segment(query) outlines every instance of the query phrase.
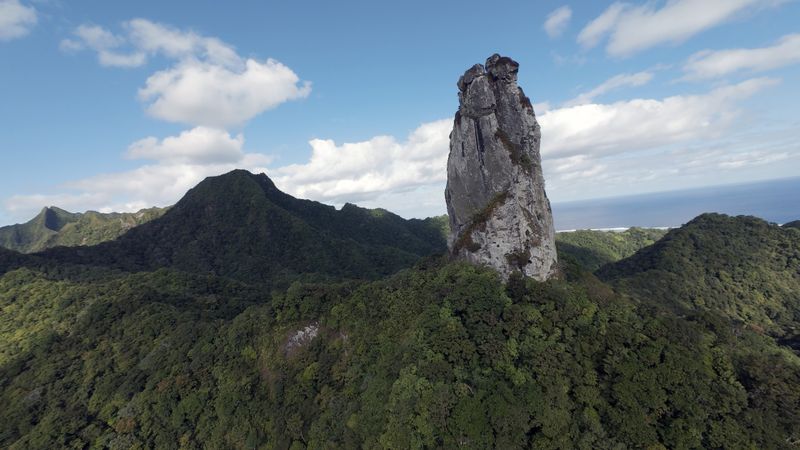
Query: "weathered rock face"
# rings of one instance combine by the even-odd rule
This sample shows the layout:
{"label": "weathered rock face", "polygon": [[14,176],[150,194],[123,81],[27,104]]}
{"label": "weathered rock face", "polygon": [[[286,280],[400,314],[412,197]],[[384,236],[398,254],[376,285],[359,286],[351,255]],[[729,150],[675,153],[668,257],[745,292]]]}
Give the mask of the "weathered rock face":
{"label": "weathered rock face", "polygon": [[496,269],[505,278],[517,270],[540,281],[555,275],[557,269],[552,212],[545,191],[539,150],[541,134],[531,103],[517,84],[518,62],[496,54],[487,59],[485,66],[478,64],[467,70],[458,82],[460,104],[450,138],[447,187],[445,193],[451,229],[449,246],[453,256],[477,264],[485,264]]}

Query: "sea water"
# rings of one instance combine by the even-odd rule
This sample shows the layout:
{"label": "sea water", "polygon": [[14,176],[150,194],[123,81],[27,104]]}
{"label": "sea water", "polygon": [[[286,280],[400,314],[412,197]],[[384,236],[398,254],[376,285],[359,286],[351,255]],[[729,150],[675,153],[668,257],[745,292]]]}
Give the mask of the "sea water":
{"label": "sea water", "polygon": [[741,184],[710,187],[600,199],[552,204],[555,226],[557,230],[626,228],[633,226],[646,227],[677,227],[703,213],[714,212],[732,215],[751,215],[779,224],[800,219],[800,177]]}

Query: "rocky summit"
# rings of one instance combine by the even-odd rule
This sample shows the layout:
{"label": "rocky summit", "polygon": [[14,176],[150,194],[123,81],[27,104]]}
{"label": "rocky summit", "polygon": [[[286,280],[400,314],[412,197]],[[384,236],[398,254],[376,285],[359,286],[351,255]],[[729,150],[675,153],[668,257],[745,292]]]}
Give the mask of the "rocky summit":
{"label": "rocky summit", "polygon": [[445,194],[450,224],[449,249],[456,258],[494,268],[505,278],[515,271],[539,280],[548,279],[557,272],[557,259],[551,208],[545,192],[540,153],[541,132],[531,103],[517,83],[518,63],[509,58],[495,54],[488,58],[485,65],[475,64],[458,79],[459,104],[450,138],[450,149],[447,171],[448,176]]}

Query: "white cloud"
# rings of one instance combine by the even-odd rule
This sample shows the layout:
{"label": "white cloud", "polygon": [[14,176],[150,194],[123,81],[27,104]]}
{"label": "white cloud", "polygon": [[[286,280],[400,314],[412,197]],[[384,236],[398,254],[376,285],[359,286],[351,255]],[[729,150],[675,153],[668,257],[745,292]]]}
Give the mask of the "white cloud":
{"label": "white cloud", "polygon": [[137,67],[145,64],[150,56],[161,55],[174,60],[197,59],[232,68],[241,67],[244,63],[232,47],[216,38],[202,36],[192,31],[183,31],[173,27],[143,19],[134,19],[123,23],[124,34],[116,34],[98,25],[80,25],[73,32],[73,38],[61,40],[60,48],[66,51],[76,51],[88,48],[97,52],[100,65],[112,67]]}
{"label": "white cloud", "polygon": [[553,11],[548,15],[543,27],[550,38],[555,38],[561,36],[566,29],[572,17],[572,11],[570,7],[565,5]]}
{"label": "white cloud", "polygon": [[21,219],[31,216],[44,206],[55,205],[74,211],[96,210],[104,212],[117,211],[135,211],[145,207],[170,205],[176,202],[191,188],[208,176],[215,176],[237,168],[242,168],[255,172],[265,172],[271,158],[261,153],[245,153],[242,148],[244,142],[241,136],[232,137],[224,131],[198,127],[175,136],[159,140],[152,137],[143,139],[131,145],[125,155],[131,158],[143,158],[156,160],[151,164],[147,164],[128,171],[102,174],[70,182],[58,187],[59,194],[14,195],[5,202],[6,210]]}
{"label": "white cloud", "polygon": [[[591,104],[538,111],[538,119],[542,128],[542,156],[551,196],[557,199],[586,197],[589,191],[595,194],[639,183],[653,183],[673,177],[690,160],[709,154],[702,164],[703,170],[729,169],[739,160],[744,168],[750,163],[757,164],[756,158],[742,156],[754,152],[749,148],[726,144],[726,148],[738,150],[712,155],[704,144],[727,136],[742,111],[737,107],[741,101],[776,83],[774,79],[760,78],[718,88],[702,95],[682,95],[659,99],[636,99],[608,104]],[[427,214],[443,211],[443,190],[446,179],[446,165],[452,120],[446,119],[421,125],[402,142],[392,136],[378,136],[366,141],[338,144],[330,140],[315,140],[310,142],[313,151],[309,162],[277,168],[269,171],[278,186],[296,196],[340,204],[349,201],[371,206],[381,206],[413,216],[415,203]],[[673,148],[700,145],[695,153],[675,154]],[[765,155],[780,155],[786,151],[782,148],[769,150],[757,161],[772,162]],[[695,174],[702,169],[687,167]]]}
{"label": "white cloud", "polygon": [[308,163],[285,166],[270,172],[278,186],[297,196],[319,200],[339,202],[356,199],[374,198],[385,193],[418,187],[445,180],[446,176],[445,169],[449,146],[449,133],[452,128],[452,119],[447,119],[423,124],[412,132],[403,143],[391,136],[378,136],[366,141],[337,145],[334,141],[317,139],[310,141],[313,152]]}
{"label": "white cloud", "polygon": [[[538,119],[542,128],[542,156],[551,196],[557,199],[586,197],[588,190],[596,195],[608,186],[611,190],[669,179],[687,162],[709,152],[702,144],[726,136],[739,116],[739,102],[778,81],[762,78],[718,88],[702,95],[682,95],[659,99],[636,99],[608,104],[591,104],[538,111]],[[338,144],[330,140],[315,140],[310,142],[313,151],[309,162],[277,168],[268,172],[278,186],[296,196],[340,204],[349,201],[371,206],[381,206],[413,216],[414,205],[418,204],[426,214],[443,212],[443,190],[446,179],[446,165],[452,120],[446,119],[421,125],[403,143],[390,136],[378,136],[366,141]],[[742,168],[757,160],[743,156],[752,153],[752,149],[726,144],[727,148],[739,150],[717,155],[712,153],[702,164],[703,170],[728,168],[742,159]],[[689,154],[674,154],[672,147],[691,145],[701,145],[696,152]],[[764,151],[768,155],[779,155],[786,150]],[[762,155],[761,161],[772,162]],[[702,169],[692,168],[694,174]]]}
{"label": "white cloud", "polygon": [[104,193],[87,193],[77,194],[56,194],[48,195],[42,194],[20,195],[14,195],[5,202],[5,209],[17,216],[22,220],[28,220],[41,209],[46,206],[56,206],[70,211],[83,210],[85,204],[96,204],[103,201],[106,197]]}
{"label": "white cloud", "polygon": [[647,99],[637,99],[609,104],[589,104],[551,110],[539,117],[543,135],[542,144],[542,154],[546,157],[560,157],[589,152],[593,154],[609,154],[651,148],[685,140],[711,137],[716,136],[732,124],[739,114],[736,103],[777,82],[773,79],[759,78],[745,81],[736,85],[720,87],[704,95],[678,95],[661,100]]}
{"label": "white cloud", "polygon": [[311,89],[309,83],[300,84],[299,78],[290,68],[270,58],[264,63],[248,58],[242,71],[231,70],[224,66],[191,60],[185,61],[169,69],[157,72],[147,79],[146,86],[139,91],[139,98],[148,103],[147,110],[150,115],[168,121],[215,127],[224,127],[242,124],[253,117],[286,101],[307,97]]}
{"label": "white cloud", "polygon": [[142,19],[134,19],[123,24],[134,47],[150,54],[161,54],[174,59],[199,58],[209,62],[227,67],[236,67],[241,66],[242,60],[231,46],[216,38],[210,37],[204,37],[192,31],[183,31],[176,28]]}
{"label": "white cloud", "polygon": [[238,162],[245,156],[242,150],[244,139],[241,134],[233,138],[226,131],[204,127],[198,127],[183,132],[179,135],[167,137],[160,141],[154,137],[148,137],[134,143],[128,148],[127,156],[132,159],[150,159],[164,162],[185,163],[215,163]]}
{"label": "white cloud", "polygon": [[782,37],[774,46],[749,49],[732,49],[717,51],[704,51],[694,54],[684,66],[686,74],[685,79],[703,79],[719,77],[740,71],[761,72],[783,67],[788,65],[800,63],[800,34],[792,34]]}
{"label": "white cloud", "polygon": [[599,16],[582,29],[577,38],[578,43],[585,47],[590,48],[596,46],[605,35],[614,28],[618,21],[620,16],[626,9],[628,5],[624,3],[614,3]]}
{"label": "white cloud", "polygon": [[63,51],[74,51],[86,48],[96,51],[101,66],[137,67],[146,63],[149,57],[159,54],[176,62],[170,67],[156,72],[147,78],[145,86],[139,90],[139,98],[145,103],[147,112],[154,117],[168,121],[217,128],[242,125],[255,116],[284,102],[307,97],[311,89],[310,82],[302,82],[290,68],[270,58],[264,61],[241,58],[231,46],[218,39],[142,19],[134,19],[123,23],[124,34],[115,34],[97,25],[82,25],[73,30],[74,38],[62,40],[61,47]]}
{"label": "white cloud", "polygon": [[675,44],[685,41],[696,34],[730,20],[738,14],[749,9],[774,5],[781,2],[774,0],[669,0],[659,9],[656,2],[648,2],[639,6],[618,2],[613,4],[581,31],[577,41],[586,48],[594,47],[609,34],[606,50],[612,56],[627,56],[654,46],[667,43]]}
{"label": "white cloud", "polygon": [[98,175],[66,184],[65,188],[79,191],[80,193],[95,192],[104,193],[106,200],[99,208],[112,208],[116,205],[131,204],[168,205],[177,201],[192,187],[208,176],[215,176],[237,168],[243,168],[257,172],[264,172],[271,158],[260,154],[244,154],[239,161],[207,164],[197,163],[165,162],[142,166],[130,171]]}
{"label": "white cloud", "polygon": [[[746,137],[737,126],[741,101],[778,82],[767,78],[757,78],[697,95],[681,95],[660,99],[635,99],[608,104],[593,104],[551,109],[538,113],[543,135],[542,154],[549,196],[555,201],[612,195],[623,192],[681,188],[686,179],[700,186],[714,180],[741,180],[741,173],[782,173],[798,159],[796,126],[786,135],[767,136],[750,126]],[[378,136],[360,142],[342,143],[318,138],[310,142],[312,153],[307,163],[273,167],[267,155],[243,152],[244,139],[214,128],[198,127],[166,139],[146,138],[130,146],[126,155],[131,158],[148,158],[156,161],[130,171],[100,175],[66,184],[59,196],[16,196],[8,200],[5,206],[18,217],[33,216],[43,205],[54,204],[77,210],[93,209],[129,211],[148,206],[172,204],[203,178],[239,168],[268,173],[280,188],[296,196],[337,204],[349,201],[372,207],[380,206],[409,217],[444,213],[444,188],[452,118],[422,124],[403,140],[390,136]]]}
{"label": "white cloud", "polygon": [[119,48],[125,45],[126,41],[123,37],[117,36],[102,27],[95,25],[80,25],[73,32],[75,39],[65,39],[61,41],[60,48],[64,51],[79,51],[86,48],[93,50],[97,53],[98,61],[102,66],[111,67],[138,67],[144,64],[147,59],[147,55],[142,51],[120,52]]}
{"label": "white cloud", "polygon": [[0,41],[7,41],[27,35],[31,29],[37,22],[37,13],[35,8],[23,5],[17,0],[0,0]]}
{"label": "white cloud", "polygon": [[582,93],[575,98],[567,102],[564,106],[575,106],[590,103],[597,97],[613,90],[623,87],[632,87],[641,86],[650,82],[654,75],[650,72],[645,71],[632,74],[623,74],[617,75],[607,80],[591,90],[587,92]]}

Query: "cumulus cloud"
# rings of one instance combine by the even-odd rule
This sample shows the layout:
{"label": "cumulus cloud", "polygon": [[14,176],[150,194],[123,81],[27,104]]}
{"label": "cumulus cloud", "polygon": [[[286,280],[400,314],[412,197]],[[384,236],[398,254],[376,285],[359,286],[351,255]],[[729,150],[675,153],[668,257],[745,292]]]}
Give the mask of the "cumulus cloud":
{"label": "cumulus cloud", "polygon": [[683,95],[668,97],[662,100],[648,99],[637,99],[607,104],[589,104],[552,110],[538,117],[543,131],[542,152],[547,157],[566,156],[588,152],[595,154],[606,154],[622,152],[632,149],[642,150],[685,140],[711,137],[716,136],[730,126],[740,113],[736,106],[737,102],[777,83],[775,79],[759,78],[745,81],[735,85],[721,87],[702,95]]}
{"label": "cumulus cloud", "polygon": [[[71,37],[62,41],[59,47],[66,52],[89,50],[96,52],[100,65],[118,67],[137,67],[147,63],[151,57],[160,56],[170,61],[171,66],[150,75],[138,93],[149,114],[162,120],[191,124],[193,128],[162,139],[153,136],[140,139],[128,147],[124,157],[151,161],[132,170],[102,174],[68,183],[58,187],[61,193],[55,195],[39,194],[13,196],[5,202],[7,210],[17,216],[36,211],[44,205],[55,204],[74,210],[129,211],[149,206],[172,204],[206,176],[216,175],[238,168],[264,173],[272,158],[260,153],[244,152],[244,135],[231,135],[225,128],[241,125],[253,117],[284,102],[308,96],[311,84],[302,81],[290,68],[271,58],[263,61],[240,57],[233,47],[218,39],[142,19],[135,19],[123,23],[122,32],[117,34],[97,25],[82,25],[73,30]],[[413,142],[415,135],[409,140],[412,151],[424,151],[424,144]],[[287,168],[283,176],[302,176]]]}
{"label": "cumulus cloud", "polygon": [[134,143],[128,148],[127,156],[132,159],[148,159],[166,162],[187,163],[220,163],[239,162],[244,156],[242,149],[245,140],[241,134],[235,137],[222,130],[204,127],[198,127],[183,132],[179,135],[169,137],[159,140],[154,137],[148,137]]}
{"label": "cumulus cloud", "polygon": [[224,66],[192,60],[185,61],[169,69],[157,72],[149,77],[144,88],[139,90],[139,98],[148,103],[147,110],[150,115],[168,121],[216,127],[224,127],[241,124],[264,111],[290,100],[307,97],[311,86],[307,83],[300,84],[299,78],[291,69],[272,59],[262,62],[248,59],[243,70],[235,71]]}
{"label": "cumulus cloud", "polygon": [[167,121],[218,128],[241,125],[255,116],[284,102],[307,97],[311,89],[310,83],[302,82],[290,68],[273,59],[261,60],[240,57],[233,47],[218,39],[142,19],[134,19],[123,23],[123,33],[117,34],[97,25],[81,25],[74,30],[73,37],[62,41],[61,47],[63,51],[94,50],[101,65],[115,67],[138,67],[143,65],[153,56],[159,55],[175,61],[171,67],[152,73],[139,91],[139,98],[144,102],[147,112],[154,117]]}
{"label": "cumulus cloud", "polygon": [[725,76],[739,71],[762,72],[794,64],[800,63],[800,34],[791,34],[783,37],[773,46],[759,48],[741,49],[731,49],[716,51],[707,50],[694,54],[684,66],[686,74],[685,79],[705,79]]}
{"label": "cumulus cloud", "polygon": [[402,142],[391,136],[377,136],[367,141],[338,144],[331,140],[316,139],[311,141],[312,154],[308,163],[285,166],[270,172],[278,186],[297,196],[336,202],[373,198],[381,194],[404,189],[410,189],[445,180],[445,168],[449,146],[449,133],[452,128],[452,120],[446,119],[423,124],[415,130]]}
{"label": "cumulus cloud", "polygon": [[236,52],[233,47],[214,37],[204,37],[192,31],[185,31],[166,25],[139,18],[128,21],[123,25],[128,34],[127,38],[135,48],[152,55],[161,54],[174,59],[199,58],[209,62],[227,67],[236,67],[241,66],[242,60]]}
{"label": "cumulus cloud", "polygon": [[562,35],[566,29],[572,17],[572,10],[570,7],[565,5],[553,11],[548,15],[543,27],[545,31],[550,38],[556,38]]}
{"label": "cumulus cloud", "polygon": [[232,137],[226,131],[198,127],[164,139],[149,137],[136,142],[127,149],[126,156],[130,158],[154,160],[154,162],[126,171],[102,174],[66,183],[58,188],[59,194],[14,195],[5,202],[6,209],[15,216],[22,218],[31,216],[44,206],[55,205],[74,211],[96,210],[101,212],[122,211],[136,211],[145,207],[170,205],[176,202],[191,188],[208,176],[215,176],[237,168],[242,168],[256,172],[265,172],[271,160],[270,156],[259,153],[247,153],[243,151],[244,140],[241,135]]}
{"label": "cumulus cloud", "polygon": [[27,35],[38,20],[35,8],[23,5],[17,0],[0,0],[0,41],[7,41]]}
{"label": "cumulus cloud", "polygon": [[[615,187],[668,179],[680,171],[697,173],[703,170],[731,169],[740,160],[743,167],[756,162],[751,148],[726,143],[727,152],[719,154],[702,145],[727,136],[740,116],[739,102],[776,83],[774,79],[758,78],[733,85],[720,87],[704,94],[674,96],[661,99],[636,99],[607,104],[590,104],[539,111],[538,119],[543,130],[542,153],[548,185],[556,199],[585,197],[588,189],[595,193],[598,185]],[[402,141],[390,136],[379,136],[361,142],[339,143],[329,140],[311,140],[312,154],[308,163],[280,167],[268,172],[279,187],[297,196],[338,204],[348,201],[374,206],[379,205],[400,211],[412,211],[415,204],[423,205],[427,214],[436,209],[431,205],[439,205],[439,213],[443,212],[443,187],[446,180],[446,165],[452,120],[447,119],[424,124]],[[764,150],[760,160],[764,165],[776,161],[764,155],[781,155],[787,151],[783,148]],[[700,155],[708,155],[701,168],[691,168],[686,161],[697,160]],[[699,145],[693,153],[675,153],[675,147],[684,148]]]}
{"label": "cumulus cloud", "polygon": [[588,24],[582,29],[577,38],[578,43],[587,48],[591,48],[596,46],[606,34],[612,30],[618,22],[621,15],[629,6],[624,3],[614,3],[606,9],[603,13]]}
{"label": "cumulus cloud", "polygon": [[[539,111],[538,119],[542,128],[542,157],[551,198],[558,200],[604,195],[619,191],[620,186],[641,187],[678,179],[678,175],[701,177],[710,170],[717,172],[777,163],[787,153],[786,146],[774,149],[758,150],[745,146],[746,142],[759,142],[758,138],[738,139],[720,145],[718,140],[727,138],[741,112],[738,106],[741,101],[776,83],[774,79],[758,78],[733,85],[720,87],[704,94],[674,96],[661,99],[637,99],[607,104],[590,104]],[[353,201],[372,206],[382,206],[412,215],[444,213],[443,191],[452,122],[448,119],[422,125],[403,142],[389,136],[379,136],[363,142],[337,144],[329,140],[311,141],[313,152],[309,162],[275,169],[269,172],[279,186],[295,195],[335,203]],[[696,167],[690,161],[700,161]]]}
{"label": "cumulus cloud", "polygon": [[6,200],[4,205],[6,210],[23,220],[28,220],[42,208],[46,206],[56,206],[71,211],[84,210],[85,205],[100,204],[107,196],[102,193],[90,193],[76,193],[15,195]]}
{"label": "cumulus cloud", "polygon": [[95,25],[80,25],[73,32],[75,39],[63,39],[60,44],[60,48],[64,51],[77,51],[87,48],[93,50],[97,53],[99,63],[104,66],[113,67],[137,67],[143,65],[146,61],[147,55],[141,51],[136,51],[125,53],[118,50],[121,47],[125,45],[125,39],[115,35],[102,27]]}
{"label": "cumulus cloud", "polygon": [[578,36],[578,42],[586,48],[594,47],[608,36],[607,52],[614,56],[628,56],[637,52],[665,43],[680,43],[705,30],[720,25],[746,10],[773,5],[781,2],[773,0],[671,0],[659,8],[656,2],[649,2],[638,6],[628,3],[618,2],[613,4],[583,29]]}
{"label": "cumulus cloud", "polygon": [[567,102],[564,106],[573,106],[591,103],[597,97],[614,90],[624,87],[632,87],[641,86],[650,82],[654,76],[652,72],[646,71],[630,74],[619,74],[607,80],[591,90],[580,94],[575,98]]}
{"label": "cumulus cloud", "polygon": [[192,31],[185,31],[166,25],[143,19],[134,19],[123,23],[123,33],[116,34],[98,25],[80,25],[73,32],[73,37],[62,40],[60,46],[63,51],[74,51],[89,49],[97,52],[99,63],[104,66],[115,67],[137,67],[145,64],[151,56],[161,55],[175,60],[194,59],[201,59],[212,63],[234,68],[244,63],[232,47],[216,38],[202,36]]}
{"label": "cumulus cloud", "polygon": [[[337,204],[353,202],[372,207],[381,206],[409,217],[444,213],[444,188],[452,118],[422,124],[402,140],[392,136],[377,136],[363,141],[339,143],[328,139],[310,140],[312,154],[306,163],[274,167],[266,154],[244,152],[244,139],[210,127],[197,127],[166,139],[146,138],[131,145],[125,155],[130,158],[144,158],[156,161],[130,171],[100,175],[69,183],[62,187],[69,193],[56,196],[15,196],[5,204],[12,213],[32,215],[46,204],[64,205],[77,210],[87,209],[132,211],[147,206],[172,204],[205,176],[217,175],[237,167],[268,174],[282,190],[296,196]],[[549,196],[555,201],[618,194],[621,189],[673,189],[691,176],[699,184],[707,184],[710,171],[723,182],[725,173],[731,173],[730,182],[741,178],[741,172],[775,174],[798,161],[796,126],[782,135],[766,136],[751,125],[746,136],[736,125],[742,101],[778,82],[768,78],[756,78],[696,95],[681,95],[658,99],[636,99],[606,104],[589,104],[551,109],[538,114],[543,134],[542,155]]]}

